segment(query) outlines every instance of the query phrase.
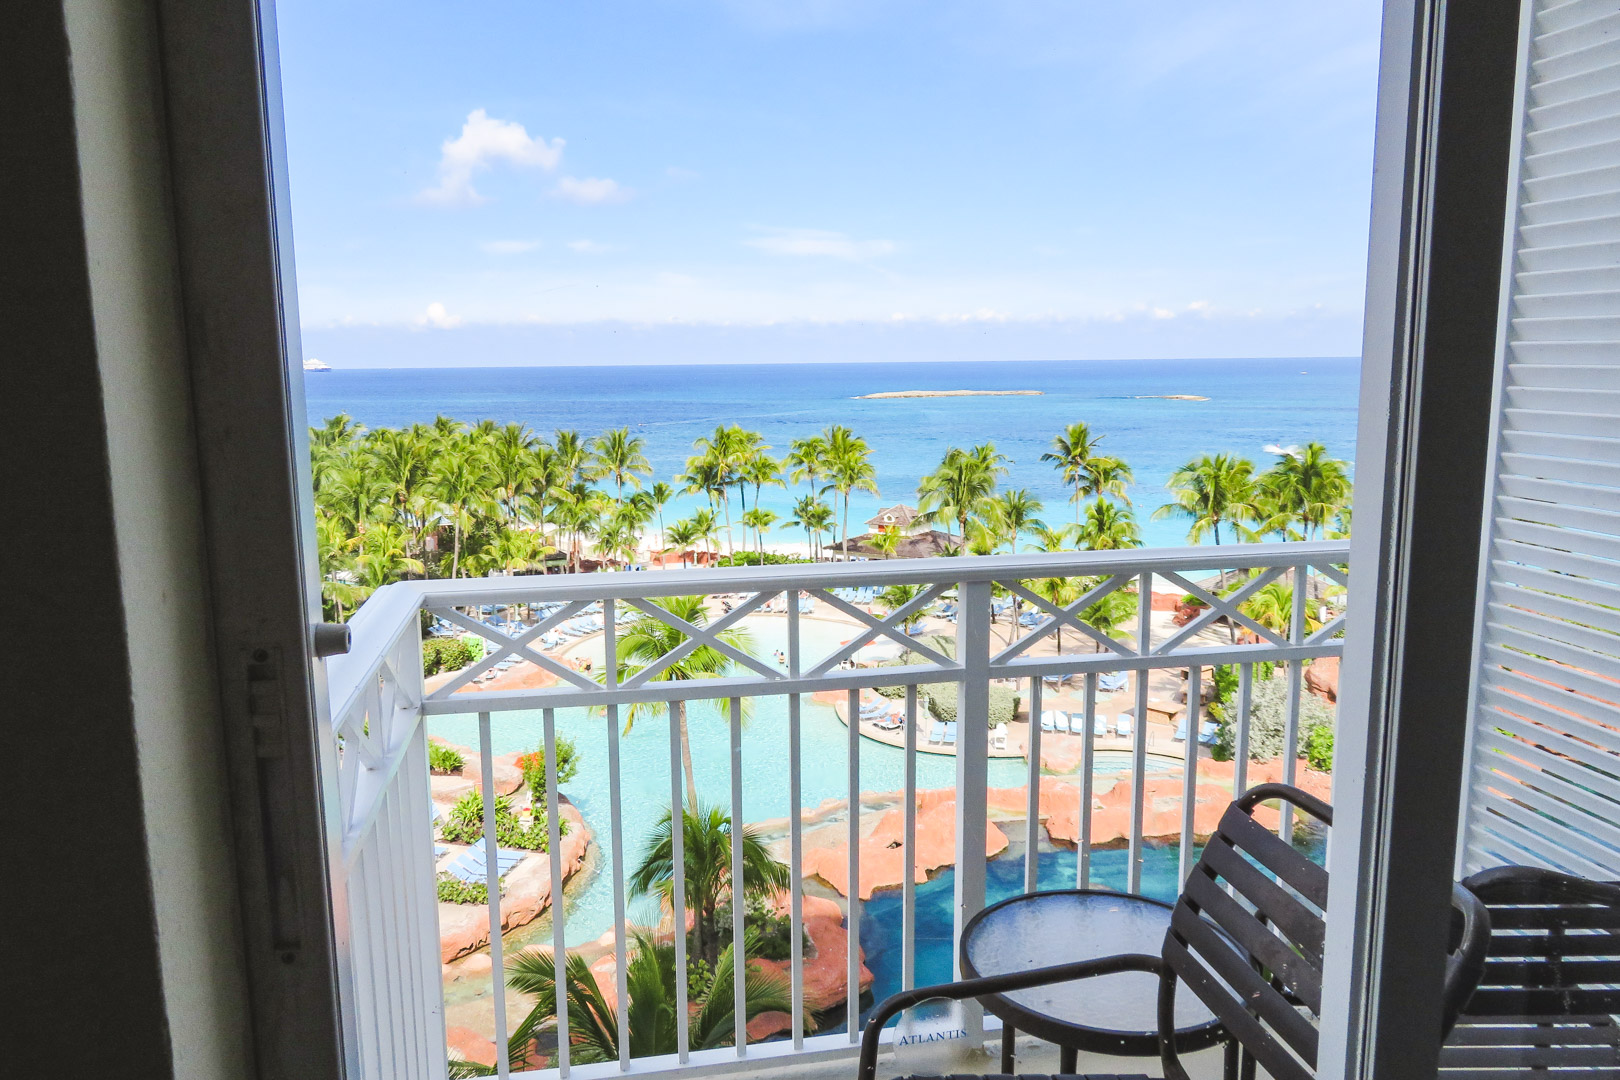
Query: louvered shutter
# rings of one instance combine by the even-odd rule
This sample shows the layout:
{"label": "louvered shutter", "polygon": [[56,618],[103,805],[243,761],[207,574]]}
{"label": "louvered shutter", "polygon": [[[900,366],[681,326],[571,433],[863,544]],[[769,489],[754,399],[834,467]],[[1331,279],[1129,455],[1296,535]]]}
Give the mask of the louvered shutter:
{"label": "louvered shutter", "polygon": [[1478,661],[1467,768],[1460,861],[1465,871],[1509,863],[1544,865],[1587,877],[1620,878],[1620,0],[1535,1],[1522,82],[1507,297],[1498,368],[1498,407],[1477,641]]}

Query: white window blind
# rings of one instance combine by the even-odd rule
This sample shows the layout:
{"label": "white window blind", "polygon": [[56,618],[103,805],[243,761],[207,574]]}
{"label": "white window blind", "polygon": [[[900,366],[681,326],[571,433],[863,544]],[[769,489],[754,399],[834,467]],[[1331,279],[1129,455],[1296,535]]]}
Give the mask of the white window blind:
{"label": "white window blind", "polygon": [[1474,692],[1460,858],[1463,873],[1505,863],[1542,865],[1587,877],[1620,879],[1620,0],[1534,0],[1521,82],[1504,289],[1504,314],[1497,369],[1498,404],[1477,633],[1478,673]]}

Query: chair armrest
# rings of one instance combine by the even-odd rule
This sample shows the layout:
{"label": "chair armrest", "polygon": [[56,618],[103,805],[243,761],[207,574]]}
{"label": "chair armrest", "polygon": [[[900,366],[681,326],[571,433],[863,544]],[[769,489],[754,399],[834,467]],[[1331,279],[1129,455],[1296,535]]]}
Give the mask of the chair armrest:
{"label": "chair armrest", "polygon": [[904,1010],[933,999],[961,1000],[1128,971],[1141,971],[1163,976],[1167,969],[1162,957],[1146,954],[1121,954],[1113,956],[966,980],[900,992],[883,1001],[869,1017],[863,1034],[858,1079],[874,1080],[882,1030],[889,1020]]}

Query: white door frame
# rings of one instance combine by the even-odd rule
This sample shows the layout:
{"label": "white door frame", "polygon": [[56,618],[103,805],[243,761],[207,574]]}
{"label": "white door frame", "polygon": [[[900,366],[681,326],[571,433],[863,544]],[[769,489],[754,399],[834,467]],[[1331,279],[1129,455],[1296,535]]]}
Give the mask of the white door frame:
{"label": "white door frame", "polygon": [[1351,625],[1345,646],[1333,794],[1338,824],[1329,847],[1330,890],[1320,1057],[1323,1078],[1433,1076],[1439,1047],[1440,993],[1451,915],[1452,870],[1468,713],[1477,550],[1489,454],[1501,257],[1521,12],[1518,1],[1450,6],[1443,0],[1386,0],[1381,63],[1352,548]]}

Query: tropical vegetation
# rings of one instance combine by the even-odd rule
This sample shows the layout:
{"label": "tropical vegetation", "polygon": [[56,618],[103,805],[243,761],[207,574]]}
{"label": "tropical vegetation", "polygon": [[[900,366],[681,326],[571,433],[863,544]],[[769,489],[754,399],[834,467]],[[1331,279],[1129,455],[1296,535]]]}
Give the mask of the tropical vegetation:
{"label": "tropical vegetation", "polygon": [[[852,501],[856,493],[877,494],[877,466],[868,442],[843,424],[794,440],[777,456],[759,433],[724,423],[694,442],[693,452],[675,476],[657,480],[645,438],[627,425],[590,436],[565,428],[544,436],[521,424],[465,423],[440,415],[432,423],[368,430],[341,413],[309,431],[324,606],[330,619],[343,620],[379,587],[401,579],[583,571],[627,566],[656,551],[683,568],[725,557],[731,565],[765,564],[787,558],[765,550],[770,536],[802,537],[812,560],[850,557]],[[1073,520],[1055,523],[1030,488],[1002,488],[1010,463],[992,442],[946,448],[937,466],[918,482],[915,493],[921,524],[942,530],[945,553],[970,555],[1027,550],[1122,550],[1142,545],[1137,513],[1128,496],[1137,477],[1128,461],[1102,451],[1107,436],[1078,421],[1054,436],[1042,458],[1069,492]],[[1350,468],[1316,441],[1280,451],[1269,468],[1232,453],[1203,454],[1174,470],[1165,483],[1168,497],[1150,516],[1185,521],[1189,544],[1341,537],[1349,533]],[[453,670],[474,661],[451,642],[424,651],[425,670]],[[781,513],[762,504],[766,488],[791,489],[791,511]],[[898,555],[899,533],[867,537],[868,550]],[[1055,597],[1079,595],[1071,585],[1042,584]],[[666,519],[667,506],[682,497],[691,511]]]}

